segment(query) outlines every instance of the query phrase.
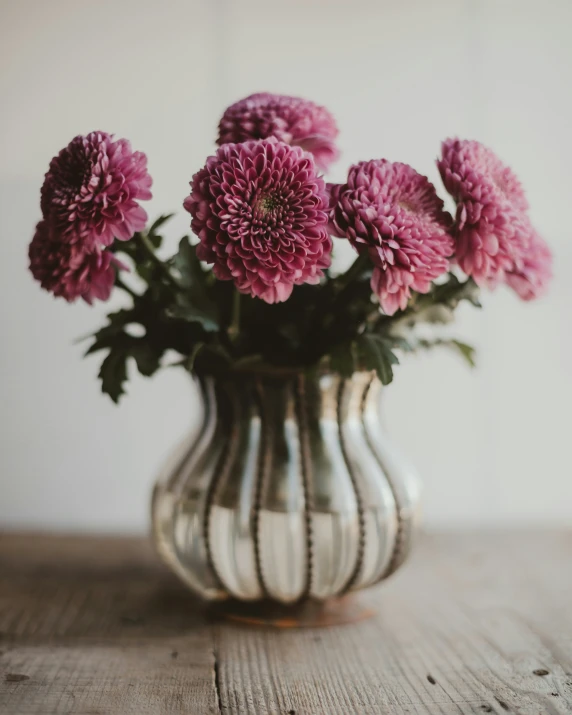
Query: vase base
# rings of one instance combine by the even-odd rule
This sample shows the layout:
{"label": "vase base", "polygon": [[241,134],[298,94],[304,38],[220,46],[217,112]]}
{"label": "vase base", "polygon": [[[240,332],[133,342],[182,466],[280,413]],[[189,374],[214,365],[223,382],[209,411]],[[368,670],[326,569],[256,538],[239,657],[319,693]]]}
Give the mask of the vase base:
{"label": "vase base", "polygon": [[365,603],[355,594],[342,597],[329,599],[325,601],[310,600],[290,606],[279,604],[269,601],[243,602],[234,600],[230,600],[210,606],[215,617],[226,619],[248,625],[281,628],[318,628],[353,623],[369,618],[375,614],[375,610]]}

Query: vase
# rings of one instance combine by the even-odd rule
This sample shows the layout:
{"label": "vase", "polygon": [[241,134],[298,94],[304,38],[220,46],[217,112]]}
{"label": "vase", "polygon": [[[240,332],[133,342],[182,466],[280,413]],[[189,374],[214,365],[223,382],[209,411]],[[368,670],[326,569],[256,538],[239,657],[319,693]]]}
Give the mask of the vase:
{"label": "vase", "polygon": [[418,516],[419,489],[417,477],[391,444],[380,422],[380,393],[384,390],[374,372],[359,372],[346,379],[334,373],[236,374],[196,378],[202,413],[198,434],[188,437],[168,462],[154,489],[152,504],[153,536],[163,561],[199,596],[208,600],[271,601],[291,606],[312,598],[321,601],[373,585],[392,575],[406,559],[411,547]]}

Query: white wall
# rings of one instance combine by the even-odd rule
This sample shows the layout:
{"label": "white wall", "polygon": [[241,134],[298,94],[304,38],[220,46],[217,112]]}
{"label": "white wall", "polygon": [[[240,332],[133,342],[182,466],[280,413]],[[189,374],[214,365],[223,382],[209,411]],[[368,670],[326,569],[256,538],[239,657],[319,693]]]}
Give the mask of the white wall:
{"label": "white wall", "polygon": [[442,352],[408,360],[387,392],[386,418],[397,439],[424,475],[427,522],[434,526],[519,523],[572,524],[572,464],[570,447],[572,388],[572,250],[570,231],[572,136],[572,2],[568,0],[342,0],[168,0],[101,0],[91,3],[68,0],[1,0],[0,167],[0,525],[140,531],[146,528],[149,490],[158,465],[192,420],[192,397],[186,376],[171,370],[149,381],[135,376],[119,409],[98,392],[97,358],[84,361],[72,341],[97,326],[112,305],[66,305],[42,292],[27,273],[27,245],[39,215],[39,189],[50,158],[76,134],[100,128],[131,139],[135,148],[146,151],[155,181],[150,213],[179,210],[168,235],[172,247],[189,222],[180,207],[190,178],[212,148],[218,118],[226,104],[258,89],[297,94],[325,103],[339,119],[343,157],[332,175],[336,180],[354,160],[380,156],[408,162],[438,182],[434,161],[441,139],[452,134],[484,140],[517,170],[528,190],[534,220],[554,248],[557,275],[548,299],[526,306],[506,291],[485,297],[485,311],[462,310],[458,332],[480,348],[479,369],[472,373],[454,357]]}

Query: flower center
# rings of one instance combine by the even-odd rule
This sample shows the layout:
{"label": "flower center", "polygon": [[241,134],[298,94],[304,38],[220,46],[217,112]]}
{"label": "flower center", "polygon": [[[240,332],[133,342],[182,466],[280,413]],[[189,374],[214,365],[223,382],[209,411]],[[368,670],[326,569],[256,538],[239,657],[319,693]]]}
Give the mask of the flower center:
{"label": "flower center", "polygon": [[256,215],[261,218],[265,218],[274,213],[282,206],[282,203],[279,196],[272,194],[263,194],[257,198],[254,203],[254,210]]}
{"label": "flower center", "polygon": [[417,213],[417,207],[411,202],[405,199],[401,199],[397,202],[398,206],[411,213]]}

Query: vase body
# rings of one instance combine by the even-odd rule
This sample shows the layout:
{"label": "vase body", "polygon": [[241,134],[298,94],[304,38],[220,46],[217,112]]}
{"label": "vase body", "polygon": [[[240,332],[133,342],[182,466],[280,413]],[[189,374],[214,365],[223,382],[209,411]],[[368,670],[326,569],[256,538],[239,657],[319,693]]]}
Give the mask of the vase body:
{"label": "vase body", "polygon": [[322,600],[375,584],[392,574],[406,559],[418,519],[418,479],[390,444],[380,422],[379,408],[381,384],[374,373],[361,372],[345,379],[335,374],[271,376],[241,374],[197,379],[203,413],[200,430],[182,445],[165,468],[154,489],[152,509],[154,539],[162,558],[203,599],[218,600],[231,597],[245,601],[268,599],[290,605],[309,598]]}

